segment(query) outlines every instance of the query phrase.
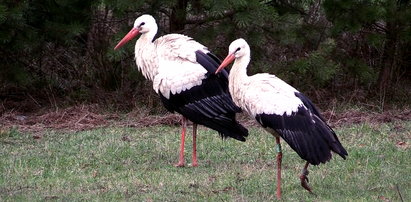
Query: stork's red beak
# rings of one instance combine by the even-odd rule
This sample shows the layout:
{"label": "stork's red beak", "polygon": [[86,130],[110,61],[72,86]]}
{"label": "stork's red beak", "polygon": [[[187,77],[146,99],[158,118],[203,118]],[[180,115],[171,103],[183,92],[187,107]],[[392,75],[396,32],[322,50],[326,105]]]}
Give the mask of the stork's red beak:
{"label": "stork's red beak", "polygon": [[230,54],[226,57],[218,68],[215,73],[217,74],[219,72],[227,66],[234,61],[235,57],[234,53],[233,52],[232,54]]}
{"label": "stork's red beak", "polygon": [[132,28],[126,36],[115,46],[114,50],[116,50],[121,47],[129,41],[131,40],[139,34],[139,30],[136,28]]}

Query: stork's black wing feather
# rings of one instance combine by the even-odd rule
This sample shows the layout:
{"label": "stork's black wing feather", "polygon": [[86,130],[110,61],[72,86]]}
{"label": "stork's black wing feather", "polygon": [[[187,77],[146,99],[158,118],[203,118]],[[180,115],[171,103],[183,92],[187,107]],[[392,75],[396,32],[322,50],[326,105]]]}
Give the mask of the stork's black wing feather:
{"label": "stork's black wing feather", "polygon": [[239,123],[237,121],[234,115],[242,110],[234,104],[228,90],[228,73],[218,74],[214,74],[220,63],[216,57],[213,57],[200,51],[196,51],[197,62],[200,64],[208,71],[204,80],[203,78],[201,85],[193,87],[189,89],[176,94],[171,94],[169,100],[160,94],[161,99],[165,107],[170,111],[174,111],[181,114],[191,121],[198,124],[206,126],[219,132],[222,137],[231,137],[244,142],[248,134],[248,130]]}
{"label": "stork's black wing feather", "polygon": [[296,151],[301,158],[307,161],[311,164],[316,165],[327,162],[331,159],[331,151],[335,152],[345,159],[348,154],[341,144],[333,130],[318,116],[314,113],[310,112],[310,109],[300,106],[297,112],[292,113],[291,115],[283,114],[280,115],[276,114],[259,114],[255,117],[260,124],[264,127],[269,128],[275,131],[289,144],[292,149]]}
{"label": "stork's black wing feather", "polygon": [[302,93],[300,92],[294,92],[295,96],[299,98],[308,109],[314,114],[318,116],[321,120],[325,122],[325,120],[320,113],[316,106],[312,103],[310,99]]}

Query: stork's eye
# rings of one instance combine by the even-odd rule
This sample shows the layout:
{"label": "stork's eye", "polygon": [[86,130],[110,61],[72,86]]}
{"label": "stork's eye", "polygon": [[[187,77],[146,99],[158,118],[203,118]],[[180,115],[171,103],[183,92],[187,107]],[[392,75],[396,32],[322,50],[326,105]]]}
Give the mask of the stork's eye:
{"label": "stork's eye", "polygon": [[145,22],[142,22],[140,25],[140,26],[145,25]]}
{"label": "stork's eye", "polygon": [[236,52],[241,50],[240,46],[239,48],[236,49]]}

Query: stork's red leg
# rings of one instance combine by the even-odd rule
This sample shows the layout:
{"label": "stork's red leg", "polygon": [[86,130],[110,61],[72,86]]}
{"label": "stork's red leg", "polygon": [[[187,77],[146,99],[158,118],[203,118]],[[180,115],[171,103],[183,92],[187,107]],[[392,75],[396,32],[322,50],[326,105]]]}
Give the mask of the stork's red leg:
{"label": "stork's red leg", "polygon": [[276,196],[277,194],[277,199],[281,199],[281,172],[282,154],[281,145],[280,141],[280,137],[276,137],[276,141],[277,159],[277,189]]}
{"label": "stork's red leg", "polygon": [[193,167],[197,167],[198,165],[197,159],[196,146],[196,140],[197,128],[197,124],[193,123],[193,145],[192,160],[192,165]]}
{"label": "stork's red leg", "polygon": [[184,162],[184,151],[185,135],[187,123],[187,119],[184,117],[182,117],[182,125],[181,142],[180,147],[179,162],[174,166],[179,167],[184,167],[185,163]]}
{"label": "stork's red leg", "polygon": [[305,189],[311,193],[312,193],[312,191],[308,184],[309,181],[307,177],[309,173],[308,170],[309,162],[306,162],[306,163],[302,171],[302,173],[300,177],[301,182],[301,186],[305,188]]}

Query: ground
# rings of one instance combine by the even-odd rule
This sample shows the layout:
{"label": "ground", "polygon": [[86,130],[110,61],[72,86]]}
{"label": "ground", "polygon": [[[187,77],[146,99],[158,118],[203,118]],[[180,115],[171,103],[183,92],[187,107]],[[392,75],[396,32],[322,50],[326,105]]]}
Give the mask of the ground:
{"label": "ground", "polygon": [[[128,113],[108,112],[104,110],[98,105],[79,105],[61,109],[50,109],[50,108],[39,110],[35,112],[25,113],[17,112],[10,110],[3,113],[0,117],[0,129],[7,130],[11,128],[15,128],[23,132],[28,132],[39,135],[46,129],[54,129],[64,131],[79,131],[109,126],[145,127],[159,125],[178,125],[181,118],[178,114],[152,115],[148,115],[148,113],[143,111],[133,111]],[[411,109],[405,108],[403,109],[394,109],[381,112],[364,111],[360,109],[352,109],[340,111],[339,112],[331,110],[324,111],[323,114],[328,123],[333,127],[352,124],[365,122],[376,123],[386,123],[393,122],[397,120],[411,120]],[[248,126],[258,126],[256,122],[250,119],[244,115],[240,115],[239,118],[241,122]]]}
{"label": "ground", "polygon": [[[139,111],[124,113],[103,112],[98,105],[82,105],[61,109],[47,109],[32,113],[6,112],[1,115],[0,148],[0,201],[23,201],[66,200],[70,201],[89,200],[105,201],[116,200],[149,201],[275,201],[275,155],[274,138],[249,119],[241,115],[240,120],[250,128],[250,135],[245,143],[229,139],[223,142],[214,131],[201,127],[199,129],[198,143],[199,167],[177,168],[173,166],[177,161],[179,144],[179,116],[170,114],[162,116],[155,116]],[[411,128],[410,109],[391,110],[380,113],[356,109],[336,111],[325,111],[324,115],[333,127],[349,154],[346,161],[336,155],[329,163],[310,167],[309,179],[315,195],[310,194],[300,187],[298,177],[304,163],[293,150],[283,142],[283,200],[291,201],[409,201],[411,197],[410,152]],[[186,145],[186,162],[191,164],[191,137],[188,135]]]}

